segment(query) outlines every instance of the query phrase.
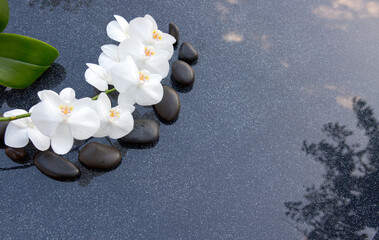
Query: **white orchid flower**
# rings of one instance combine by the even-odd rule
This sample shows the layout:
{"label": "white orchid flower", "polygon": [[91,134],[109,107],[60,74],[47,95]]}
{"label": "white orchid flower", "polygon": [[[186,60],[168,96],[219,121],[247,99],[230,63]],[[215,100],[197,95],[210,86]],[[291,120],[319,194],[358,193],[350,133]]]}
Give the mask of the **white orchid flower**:
{"label": "white orchid flower", "polygon": [[[5,133],[5,144],[10,147],[16,148],[20,148],[25,147],[28,143],[30,139],[36,148],[41,151],[46,151],[50,146],[50,138],[41,133],[35,126],[32,121],[30,117],[14,120],[9,123]],[[16,109],[14,110],[8,111],[4,113],[4,117],[7,117],[19,115],[28,113],[24,110],[20,109]],[[32,108],[29,112],[30,112],[34,109]]]}
{"label": "white orchid flower", "polygon": [[100,121],[97,112],[91,108],[92,100],[89,98],[75,99],[75,91],[71,88],[66,88],[61,91],[59,95],[53,91],[49,90],[44,90],[37,93],[42,102],[35,105],[31,114],[31,118],[36,127],[45,135],[51,137],[51,146],[54,152],[58,154],[66,154],[73,147],[73,139],[84,140],[90,137],[98,131],[100,125]]}
{"label": "white orchid flower", "polygon": [[127,104],[119,105],[113,108],[111,106],[111,102],[109,98],[106,93],[101,93],[98,99],[92,103],[95,110],[96,110],[99,116],[100,120],[100,127],[98,131],[92,136],[97,137],[103,137],[108,136],[113,139],[118,139],[126,135],[132,131],[134,124],[134,120],[131,114],[135,108],[133,105]]}
{"label": "white orchid flower", "polygon": [[88,68],[85,73],[85,78],[87,82],[99,90],[102,91],[108,90],[108,85],[113,85],[112,80],[106,69],[99,65],[88,63],[87,64]]}
{"label": "white orchid flower", "polygon": [[134,38],[130,38],[125,40],[120,44],[118,48],[120,61],[126,60],[126,56],[131,56],[138,68],[139,69],[144,69],[148,71],[153,74],[160,74],[164,79],[168,75],[169,69],[169,61],[168,63],[169,56],[167,52],[161,49],[157,49],[151,46],[145,46],[140,39]]}
{"label": "white orchid flower", "polygon": [[113,80],[114,86],[119,93],[118,102],[120,105],[128,103],[128,104],[132,104],[136,103],[143,106],[148,106],[153,105],[158,103],[162,100],[163,94],[163,88],[160,82],[162,80],[162,76],[158,74],[150,74],[150,72],[146,70],[141,70],[139,71],[136,65],[129,55],[124,62],[118,63],[113,66],[110,70],[110,74]]}
{"label": "white orchid flower", "polygon": [[103,45],[101,48],[102,52],[99,57],[98,61],[100,66],[107,70],[111,67],[112,67],[114,63],[120,62],[120,60],[118,50],[118,45],[108,44],[107,45]]}
{"label": "white orchid flower", "polygon": [[133,19],[129,24],[129,36],[132,37],[137,38],[141,40],[145,46],[151,46],[157,49],[161,49],[167,51],[169,54],[169,60],[173,54],[173,45],[176,41],[174,37],[169,34],[163,32],[159,30],[157,25],[155,21],[151,16],[147,14],[144,18],[140,17]]}
{"label": "white orchid flower", "polygon": [[107,26],[106,31],[108,36],[113,40],[118,41],[116,42],[121,42],[126,39],[129,38],[129,25],[127,21],[122,17],[117,15],[114,15],[114,16],[116,20],[110,22]]}

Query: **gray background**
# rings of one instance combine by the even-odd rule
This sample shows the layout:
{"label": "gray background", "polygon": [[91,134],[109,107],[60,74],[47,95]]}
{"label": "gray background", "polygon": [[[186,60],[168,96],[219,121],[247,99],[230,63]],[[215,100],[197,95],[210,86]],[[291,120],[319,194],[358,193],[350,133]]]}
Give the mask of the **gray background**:
{"label": "gray background", "polygon": [[[352,96],[360,96],[377,111],[379,102],[379,14],[370,14],[369,10],[333,4],[338,1],[324,1],[210,0],[169,1],[123,0],[28,0],[22,1],[10,0],[10,19],[6,32],[21,34],[45,41],[58,49],[61,54],[52,69],[27,90],[0,90],[0,112],[15,108],[27,109],[38,102],[36,93],[43,89],[61,90],[66,87],[74,87],[78,97],[93,96],[98,92],[84,80],[85,63],[96,63],[103,44],[114,43],[106,35],[106,26],[116,13],[130,20],[148,13],[155,18],[160,29],[167,32],[169,21],[179,25],[181,41],[191,42],[200,54],[199,62],[193,66],[196,73],[195,84],[189,93],[179,93],[182,105],[179,119],[172,125],[161,124],[160,140],[155,147],[148,149],[125,149],[116,140],[112,144],[123,151],[123,162],[113,171],[102,173],[86,170],[81,166],[82,176],[77,182],[58,182],[47,177],[34,167],[11,169],[20,165],[5,157],[4,149],[0,149],[0,231],[1,239],[302,239],[303,235],[285,216],[284,202],[303,198],[305,186],[322,182],[323,167],[304,154],[301,150],[303,140],[318,141],[323,138],[321,131],[323,124],[332,121],[355,128],[356,118],[351,108]],[[137,108],[135,117],[155,118],[152,108]],[[83,140],[65,157],[78,165],[78,148],[84,145]],[[366,141],[359,133],[354,139]],[[92,139],[99,142],[108,143],[103,139]],[[171,62],[177,59],[177,49]],[[168,77],[163,83],[171,84]]]}

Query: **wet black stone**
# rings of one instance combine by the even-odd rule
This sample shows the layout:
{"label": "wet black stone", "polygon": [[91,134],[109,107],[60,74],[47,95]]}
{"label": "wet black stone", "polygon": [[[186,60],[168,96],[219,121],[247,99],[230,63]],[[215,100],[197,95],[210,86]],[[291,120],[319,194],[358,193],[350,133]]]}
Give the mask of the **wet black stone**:
{"label": "wet black stone", "polygon": [[76,165],[64,158],[51,151],[46,151],[44,152],[38,152],[34,157],[34,163],[39,170],[47,176],[54,179],[62,181],[72,181],[77,179],[80,175],[80,170]]}
{"label": "wet black stone", "polygon": [[24,148],[18,148],[6,147],[5,150],[5,154],[11,159],[16,162],[24,163],[22,162],[24,162],[28,155],[25,150]]}
{"label": "wet black stone", "polygon": [[107,145],[95,142],[91,142],[86,145],[82,149],[79,154],[79,160],[82,164],[88,168],[92,169],[101,170],[107,170],[112,169],[118,166],[121,162],[121,157],[122,159],[121,153],[118,149],[112,146]]}
{"label": "wet black stone", "polygon": [[178,117],[180,109],[180,101],[179,96],[176,91],[172,88],[168,86],[163,86],[164,90],[164,93],[163,98],[160,103],[154,105],[154,109],[156,114],[160,120],[161,121],[168,124],[174,122]]}
{"label": "wet black stone", "polygon": [[[4,145],[4,138],[6,129],[8,125],[9,121],[0,121],[0,145]],[[3,113],[0,113],[0,117],[3,117]]]}
{"label": "wet black stone", "polygon": [[193,69],[190,65],[183,61],[179,60],[178,60],[173,63],[172,67],[172,71],[171,78],[173,82],[179,86],[183,87],[187,87],[191,86],[194,82],[195,78],[195,73]]}
{"label": "wet black stone", "polygon": [[193,63],[197,61],[199,56],[198,53],[198,52],[191,44],[187,42],[183,42],[179,50],[179,59],[184,61],[188,63]]}
{"label": "wet black stone", "polygon": [[131,144],[151,144],[157,141],[159,137],[160,129],[159,125],[155,120],[149,119],[138,119],[134,121],[134,127],[132,131],[127,135],[121,138],[120,140],[126,143]]}
{"label": "wet black stone", "polygon": [[173,36],[176,39],[176,43],[175,41],[174,46],[178,45],[180,37],[179,39],[180,34],[179,36],[179,30],[178,26],[174,23],[170,22],[172,23],[169,23],[169,34]]}

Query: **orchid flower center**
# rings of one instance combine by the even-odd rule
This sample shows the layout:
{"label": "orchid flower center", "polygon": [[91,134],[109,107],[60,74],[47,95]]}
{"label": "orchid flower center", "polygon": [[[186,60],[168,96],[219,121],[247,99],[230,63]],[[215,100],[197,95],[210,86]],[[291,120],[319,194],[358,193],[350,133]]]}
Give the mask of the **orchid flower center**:
{"label": "orchid flower center", "polygon": [[147,82],[150,78],[150,74],[149,71],[143,70],[139,72],[139,77],[140,83],[141,85],[145,83],[146,80]]}
{"label": "orchid flower center", "polygon": [[65,116],[70,116],[74,108],[73,107],[73,106],[68,103],[63,103],[65,104],[61,104],[59,107],[60,112]]}
{"label": "orchid flower center", "polygon": [[114,121],[120,118],[120,111],[117,109],[113,109],[109,110],[109,120],[113,122]]}
{"label": "orchid flower center", "polygon": [[158,40],[162,40],[162,32],[158,30],[154,30],[152,33],[152,35],[153,39]]}
{"label": "orchid flower center", "polygon": [[144,53],[146,57],[151,57],[151,56],[155,55],[155,52],[153,48],[151,47],[146,46],[144,49]]}

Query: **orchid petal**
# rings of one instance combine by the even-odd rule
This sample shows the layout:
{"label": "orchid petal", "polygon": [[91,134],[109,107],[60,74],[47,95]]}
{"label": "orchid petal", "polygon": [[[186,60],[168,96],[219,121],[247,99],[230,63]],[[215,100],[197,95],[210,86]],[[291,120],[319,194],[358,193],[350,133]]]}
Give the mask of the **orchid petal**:
{"label": "orchid petal", "polygon": [[37,128],[33,127],[29,128],[28,129],[28,133],[27,133],[30,139],[36,148],[41,151],[46,151],[50,146],[50,138],[42,134]]}
{"label": "orchid petal", "polygon": [[51,90],[42,90],[44,91],[40,91],[37,93],[39,98],[42,100],[40,101],[45,101],[49,102],[52,106],[59,106],[60,102],[61,104],[61,99],[57,93]]}
{"label": "orchid petal", "polygon": [[139,17],[132,20],[129,25],[129,33],[130,37],[133,37],[141,39],[141,41],[145,44],[149,44],[152,40],[152,31],[154,30],[153,27],[152,23],[147,19]]}
{"label": "orchid petal", "polygon": [[96,88],[100,91],[103,91],[108,90],[108,83],[106,82],[90,69],[87,69],[85,73],[85,77],[86,81],[87,82]]}
{"label": "orchid petal", "polygon": [[173,45],[168,45],[167,47],[163,47],[159,49],[166,51],[168,54],[168,60],[172,58],[174,51]]}
{"label": "orchid petal", "polygon": [[4,138],[5,142],[6,145],[10,147],[17,148],[25,147],[28,143],[29,142],[28,133],[28,129],[26,128],[20,128],[12,122],[10,122],[7,127]]}
{"label": "orchid petal", "polygon": [[85,78],[87,82],[101,91],[104,91],[108,89],[108,84],[107,79],[110,78],[104,68],[100,66],[95,64],[91,64],[87,63],[88,68],[85,73]]}
{"label": "orchid petal", "polygon": [[132,131],[134,126],[134,120],[130,112],[127,112],[121,111],[121,115],[119,119],[118,120],[113,122],[110,125],[109,137],[113,139],[118,139],[126,135]]}
{"label": "orchid petal", "polygon": [[99,128],[97,132],[92,136],[96,137],[104,137],[108,136],[110,125],[108,121],[101,123]]}
{"label": "orchid petal", "polygon": [[158,28],[158,27],[155,20],[154,19],[151,15],[147,14],[143,17],[148,20],[149,20],[152,25],[153,30],[157,30]]}
{"label": "orchid petal", "polygon": [[124,93],[120,93],[118,97],[118,104],[120,105],[129,104],[131,105],[135,103],[136,102],[135,100],[136,94],[140,93],[139,92],[139,88],[137,87],[132,88],[134,89],[130,89]]}
{"label": "orchid petal", "polygon": [[123,17],[118,15],[114,15],[115,18],[120,26],[120,28],[123,32],[127,33],[129,28],[129,25],[127,21]]}
{"label": "orchid petal", "polygon": [[101,66],[96,64],[89,63],[85,64],[87,65],[90,70],[91,70],[101,78],[105,80],[107,78],[107,74],[108,75],[106,70]]}
{"label": "orchid petal", "polygon": [[106,69],[108,69],[114,65],[115,63],[119,62],[118,60],[116,61],[113,59],[109,57],[104,53],[101,53],[98,59],[99,65]]}
{"label": "orchid petal", "polygon": [[138,84],[138,75],[139,77],[138,69],[136,65],[129,55],[126,60],[126,61],[119,63],[116,64],[109,70],[114,86],[118,92],[122,93],[126,91],[128,89]]}
{"label": "orchid petal", "polygon": [[34,106],[33,110],[31,114],[31,118],[34,125],[45,135],[50,137],[55,134],[56,130],[59,125],[63,120],[63,119],[60,112],[59,111],[59,105],[55,107],[49,102],[51,101],[43,101]]}
{"label": "orchid petal", "polygon": [[162,100],[163,96],[163,88],[161,84],[156,82],[146,82],[141,88],[140,92],[137,94],[135,99],[137,104],[144,106],[148,106],[153,105],[158,103]]}
{"label": "orchid petal", "polygon": [[119,48],[120,61],[125,61],[127,57],[127,56],[131,56],[132,58],[136,63],[142,61],[144,58],[144,46],[141,40],[136,38],[130,38],[120,43]]}
{"label": "orchid petal", "polygon": [[51,137],[51,146],[54,152],[61,155],[65,154],[69,152],[73,145],[73,137],[70,130],[69,126],[67,124],[63,123],[58,126],[57,130],[55,135]]}
{"label": "orchid petal", "polygon": [[28,112],[22,109],[14,109],[9,111],[8,111],[4,113],[4,117],[7,117],[19,115],[28,113]]}
{"label": "orchid petal", "polygon": [[64,89],[60,92],[59,97],[64,101],[71,102],[75,100],[75,91],[71,88],[66,88]]}
{"label": "orchid petal", "polygon": [[114,60],[115,61],[119,61],[118,52],[118,46],[113,44],[106,44],[108,45],[103,45],[101,48],[101,49],[106,56]]}
{"label": "orchid petal", "polygon": [[115,108],[121,108],[119,109],[123,112],[126,112],[133,113],[135,109],[135,108],[136,107],[131,104],[126,103],[119,105]]}
{"label": "orchid petal", "polygon": [[116,21],[112,21],[107,25],[106,32],[107,30],[107,35],[112,39],[116,41],[121,42],[129,37],[128,33],[128,29],[129,29],[128,23],[123,17],[116,15],[113,16],[116,18]]}
{"label": "orchid petal", "polygon": [[[15,110],[11,110],[4,113],[4,117],[16,116],[19,115],[29,113],[24,110],[20,109],[13,109]],[[26,128],[28,127],[27,123],[28,123],[26,119],[28,118],[23,118],[21,119],[13,120],[12,123],[14,123],[17,127],[22,128]]]}
{"label": "orchid petal", "polygon": [[88,108],[89,104],[87,104],[78,100],[78,101],[72,103],[74,109],[71,116],[67,121],[70,127],[72,135],[75,139],[82,140],[86,139],[90,137],[99,130],[100,122],[98,115],[95,110],[89,107]]}
{"label": "orchid petal", "polygon": [[162,55],[160,56],[153,56],[149,59],[146,62],[144,66],[146,69],[147,70],[152,73],[161,75],[163,79],[164,78],[168,75],[169,69],[170,68],[168,60],[163,56]]}
{"label": "orchid petal", "polygon": [[176,39],[171,35],[166,33],[162,33],[162,41],[161,39],[158,43],[162,45],[173,45],[176,41]]}
{"label": "orchid petal", "polygon": [[95,101],[95,105],[94,110],[95,108],[97,112],[101,121],[107,121],[109,118],[109,111],[111,108],[111,103],[109,98],[106,93],[101,93],[98,99],[98,100]]}

